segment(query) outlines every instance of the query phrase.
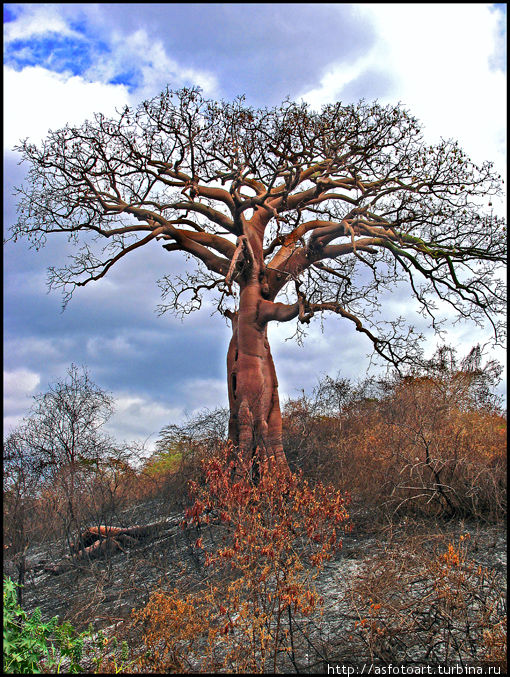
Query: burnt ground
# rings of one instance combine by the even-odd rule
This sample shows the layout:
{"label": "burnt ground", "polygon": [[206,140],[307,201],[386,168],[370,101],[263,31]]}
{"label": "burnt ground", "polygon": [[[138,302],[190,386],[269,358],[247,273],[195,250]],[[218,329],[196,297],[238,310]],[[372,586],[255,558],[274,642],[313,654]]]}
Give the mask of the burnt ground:
{"label": "burnt ground", "polygon": [[[368,515],[352,514],[354,529],[344,536],[342,550],[326,564],[317,581],[317,588],[324,598],[324,609],[320,618],[295,621],[295,641],[301,648],[299,672],[327,672],[327,664],[360,664],[365,661],[372,662],[411,661],[423,665],[436,656],[445,660],[458,654],[465,659],[481,659],[484,654],[475,646],[485,638],[483,624],[488,622],[479,609],[485,604],[494,607],[490,622],[506,614],[506,530],[503,525],[464,521],[435,522],[403,520],[398,524],[378,525]],[[210,534],[182,529],[182,513],[166,511],[164,499],[154,499],[131,508],[120,515],[120,527],[166,520],[166,525],[158,534],[120,552],[110,554],[107,559],[86,562],[58,576],[43,571],[44,564],[59,561],[64,547],[54,543],[32,546],[27,553],[28,570],[23,593],[23,607],[29,612],[40,606],[43,620],[58,615],[61,621],[68,620],[78,629],[85,629],[90,622],[107,633],[116,634],[134,610],[147,604],[151,592],[159,587],[184,587],[188,590],[199,587],[207,574],[193,545],[199,534],[207,542]],[[444,640],[443,616],[433,618],[434,604],[443,604],[434,595],[438,588],[433,579],[437,572],[428,564],[447,550],[448,543],[457,543],[462,535],[472,572],[485,570],[483,581],[473,579],[473,586],[489,586],[483,599],[475,593],[472,600],[473,608],[467,615],[469,625],[466,642],[454,638],[455,622],[449,631],[453,638]],[[367,596],[381,603],[382,639],[360,622],[371,615]],[[395,609],[410,608],[416,609],[411,625],[404,614],[396,624]],[[283,657],[280,672],[295,672],[297,667]],[[4,572],[15,577],[12,563],[4,562]],[[431,640],[438,648],[433,655],[427,654]],[[424,607],[421,600],[428,595],[431,607]],[[448,655],[450,644],[457,649]],[[419,615],[421,620],[417,627],[415,620]]]}

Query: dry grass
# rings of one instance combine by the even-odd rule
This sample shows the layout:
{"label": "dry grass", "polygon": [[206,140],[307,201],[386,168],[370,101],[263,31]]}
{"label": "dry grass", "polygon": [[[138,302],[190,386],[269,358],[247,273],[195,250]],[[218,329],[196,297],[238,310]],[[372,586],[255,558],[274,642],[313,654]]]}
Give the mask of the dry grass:
{"label": "dry grass", "polygon": [[383,550],[365,560],[360,570],[347,587],[341,604],[342,610],[337,620],[344,620],[328,650],[329,660],[340,662],[353,655],[372,663],[409,663],[427,665],[475,664],[480,666],[497,665],[504,671],[506,664],[506,598],[504,577],[502,572],[479,565],[469,552],[469,535],[464,534],[452,542],[441,538],[409,538],[406,543],[390,544]]}
{"label": "dry grass", "polygon": [[287,404],[284,424],[286,448],[292,461],[303,468],[307,476],[320,480],[326,477],[342,490],[351,492],[354,504],[370,510],[383,521],[407,514],[431,517],[470,517],[487,520],[503,519],[506,513],[506,419],[497,412],[465,405],[455,392],[444,392],[444,384],[433,379],[406,379],[379,399],[358,398],[333,415],[325,416],[306,398]]}

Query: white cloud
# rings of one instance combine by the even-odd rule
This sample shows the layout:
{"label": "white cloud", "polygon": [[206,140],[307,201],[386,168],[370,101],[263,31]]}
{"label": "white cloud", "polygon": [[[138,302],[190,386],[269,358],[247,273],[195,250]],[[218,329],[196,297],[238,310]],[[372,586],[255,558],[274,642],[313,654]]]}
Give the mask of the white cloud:
{"label": "white cloud", "polygon": [[303,94],[302,98],[316,106],[341,98],[343,87],[370,68],[390,73],[395,81],[391,99],[380,98],[381,104],[400,101],[424,124],[427,137],[433,141],[439,140],[439,136],[457,138],[474,161],[493,160],[499,167],[504,168],[506,129],[506,75],[495,66],[494,51],[500,43],[501,23],[500,13],[492,10],[490,5],[478,3],[470,4],[395,4],[356,4],[356,11],[373,22],[378,38],[371,51],[348,69],[343,66],[333,67],[321,80],[320,86]]}
{"label": "white cloud", "polygon": [[25,415],[31,404],[31,398],[40,383],[41,379],[38,374],[27,369],[17,369],[10,371],[4,371],[4,431],[7,432],[19,425],[23,416]]}
{"label": "white cloud", "polygon": [[27,40],[49,34],[56,33],[61,36],[82,37],[77,33],[70,29],[63,17],[61,16],[59,6],[45,3],[40,5],[34,4],[23,4],[23,10],[18,17],[14,20],[4,24],[4,40],[7,44],[16,40]]}
{"label": "white cloud", "polygon": [[47,135],[49,129],[58,129],[67,123],[79,124],[93,117],[94,112],[101,112],[107,115],[114,114],[116,108],[119,109],[129,102],[129,95],[125,85],[110,85],[97,82],[87,82],[84,78],[50,71],[39,66],[29,67],[17,71],[8,66],[4,66],[4,148],[10,148],[21,139],[28,137],[31,141],[38,142]]}
{"label": "white cloud", "polygon": [[[155,96],[168,84],[173,88],[194,84],[200,86],[208,96],[218,90],[217,79],[211,70],[201,70],[180,64],[167,53],[166,45],[141,28],[129,34],[117,30],[109,31],[105,29],[104,12],[100,5],[80,6],[53,5],[49,4],[33,5],[20,5],[21,11],[16,18],[4,25],[4,40],[8,49],[14,50],[13,42],[20,40],[28,43],[11,53],[18,60],[25,58],[35,59],[30,40],[36,39],[53,39],[55,35],[80,41],[86,49],[93,49],[91,66],[79,76],[51,71],[54,53],[50,50],[43,63],[51,69],[42,68],[42,62],[37,66],[25,67],[20,72],[6,66],[4,77],[5,107],[5,145],[10,146],[22,136],[43,138],[50,127],[55,128],[69,122],[77,124],[98,111],[108,114],[126,103],[135,103],[144,98]],[[132,99],[125,84],[111,85],[110,80],[122,75],[131,83]],[[73,30],[71,21],[78,19],[83,23],[83,33]],[[37,115],[33,114],[37,105]]]}
{"label": "white cloud", "polygon": [[186,415],[193,415],[204,409],[213,409],[228,406],[227,383],[225,373],[225,379],[205,378],[195,378],[186,380],[181,388],[182,398],[185,408]]}
{"label": "white cloud", "polygon": [[[301,389],[310,392],[317,384],[319,379],[326,374],[334,376],[338,373],[343,377],[355,380],[365,376],[369,361],[364,357],[372,351],[370,340],[355,331],[354,325],[336,316],[325,315],[314,319],[306,329],[306,335],[301,346],[296,345],[295,339],[290,339],[296,327],[294,322],[274,324],[269,327],[268,334],[278,379],[280,400],[282,404],[288,398],[294,399],[299,396]],[[341,332],[341,344],[338,338]]]}
{"label": "white cloud", "polygon": [[366,70],[372,65],[374,59],[371,52],[365,55],[351,64],[343,64],[327,71],[321,79],[318,85],[301,96],[311,107],[317,110],[323,105],[341,99],[343,88],[358,78]]}
{"label": "white cloud", "polygon": [[459,5],[441,4],[432,6],[425,4],[381,5],[369,6],[384,41],[378,54],[387,57],[397,72],[406,94],[406,104],[426,122],[428,134],[437,138],[442,135],[459,138],[469,153],[479,162],[488,159],[498,160],[503,165],[503,148],[506,124],[506,78],[504,72],[491,68],[491,58],[499,29],[498,15],[487,5],[475,3]]}
{"label": "white cloud", "polygon": [[166,407],[159,403],[146,397],[117,392],[113,393],[115,404],[115,413],[105,427],[114,437],[128,441],[134,441],[144,445],[147,451],[154,450],[158,433],[165,425],[183,420],[183,412],[181,408],[171,407]]}
{"label": "white cloud", "polygon": [[126,356],[135,351],[135,348],[131,345],[126,337],[122,336],[117,336],[111,339],[106,338],[102,336],[96,336],[87,340],[86,347],[87,355],[91,358],[106,358],[110,355],[117,357],[120,355]]}
{"label": "white cloud", "polygon": [[66,353],[73,347],[74,340],[69,337],[65,338],[61,337],[44,338],[40,338],[32,336],[28,337],[23,337],[19,336],[15,339],[10,339],[5,342],[5,355],[18,360],[30,358],[44,361],[57,358]]}
{"label": "white cloud", "polygon": [[139,73],[140,83],[135,87],[133,96],[138,100],[151,97],[156,95],[168,84],[173,90],[187,84],[199,85],[207,95],[212,95],[218,87],[217,79],[212,73],[183,66],[168,55],[162,42],[151,37],[144,29],[140,29],[126,36],[116,31],[110,37],[110,51],[105,54],[98,55],[96,61],[84,75],[89,79],[95,81],[107,82],[116,76],[131,71],[135,74]]}
{"label": "white cloud", "polygon": [[12,396],[24,395],[28,392],[33,392],[40,382],[40,376],[37,374],[26,369],[19,369],[17,370],[4,372],[4,385],[5,393]]}

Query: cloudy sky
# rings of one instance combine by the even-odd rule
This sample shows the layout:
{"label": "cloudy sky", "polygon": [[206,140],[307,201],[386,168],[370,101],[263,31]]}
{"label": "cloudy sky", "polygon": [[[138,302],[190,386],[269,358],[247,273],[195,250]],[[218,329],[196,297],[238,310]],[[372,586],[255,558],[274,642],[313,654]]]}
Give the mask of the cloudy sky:
{"label": "cloudy sky", "polygon": [[[243,93],[252,106],[278,105],[286,96],[308,102],[315,108],[333,101],[356,102],[361,98],[388,103],[401,102],[423,123],[427,141],[456,138],[476,163],[491,159],[500,173],[504,173],[506,146],[506,4],[265,4],[177,3],[153,4],[8,4],[4,4],[4,228],[14,222],[16,202],[11,190],[23,181],[25,168],[12,148],[22,137],[37,141],[68,122],[77,125],[97,112],[109,113],[157,94],[166,86],[200,85],[207,97],[229,99]],[[4,422],[7,433],[27,412],[32,396],[63,376],[71,363],[87,366],[94,382],[113,393],[118,409],[109,429],[122,439],[145,441],[150,449],[162,427],[200,409],[227,404],[225,358],[230,332],[224,320],[204,309],[181,322],[167,314],[159,318],[155,311],[160,299],[156,280],[169,272],[169,254],[160,248],[139,251],[99,282],[79,290],[63,314],[58,292],[46,293],[46,267],[64,262],[66,241],[57,239],[38,252],[19,242],[4,247]],[[282,399],[313,387],[321,373],[356,378],[366,375],[370,346],[346,322],[333,317],[322,334],[319,323],[312,327],[302,348],[286,338],[293,334],[289,325],[272,327],[270,333]],[[449,335],[462,352],[484,337],[471,326],[457,326]],[[406,295],[399,291],[389,302],[406,314]],[[432,354],[437,341],[431,336],[425,353]],[[502,360],[504,353],[490,353]]]}

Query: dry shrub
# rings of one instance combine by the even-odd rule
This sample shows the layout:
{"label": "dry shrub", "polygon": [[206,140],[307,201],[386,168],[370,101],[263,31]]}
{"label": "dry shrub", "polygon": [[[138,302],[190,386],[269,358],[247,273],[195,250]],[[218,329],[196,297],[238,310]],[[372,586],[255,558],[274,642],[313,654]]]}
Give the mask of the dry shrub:
{"label": "dry shrub", "polygon": [[[306,475],[319,480],[326,477],[342,490],[349,489],[363,507],[374,509],[386,517],[404,513],[428,516],[460,516],[500,520],[506,513],[506,420],[490,394],[488,381],[494,381],[497,369],[493,363],[481,369],[478,353],[457,367],[454,361],[445,366],[443,353],[440,367],[435,362],[425,374],[365,383],[349,391],[344,381],[324,380],[313,395],[288,403],[285,409],[284,444],[292,462],[303,467]],[[342,385],[344,397],[336,406],[325,406],[337,392],[333,386]]]}
{"label": "dry shrub", "polygon": [[[388,514],[411,512],[431,516],[467,516],[493,518],[501,518],[506,512],[506,420],[496,414],[477,411],[461,411],[455,406],[443,406],[437,396],[437,384],[432,381],[413,380],[400,384],[388,398],[381,401],[377,406],[361,407],[349,414],[338,450],[344,467],[356,468],[356,476],[350,484],[353,492],[367,500],[368,504],[379,506]],[[338,478],[340,486],[348,480],[344,474]]]}
{"label": "dry shrub", "polygon": [[84,527],[91,524],[110,524],[136,495],[140,449],[134,445],[118,444],[103,429],[113,412],[114,404],[112,396],[91,381],[87,371],[71,365],[66,378],[50,385],[47,392],[36,395],[29,415],[4,439],[4,490],[9,508],[4,520],[4,531],[8,540],[9,549],[17,553],[24,553],[27,547],[35,542],[52,540],[61,535],[68,545]]}
{"label": "dry shrub", "polygon": [[219,408],[211,411],[206,409],[189,418],[182,425],[172,424],[164,427],[160,432],[155,451],[144,463],[140,472],[140,484],[145,497],[163,497],[170,509],[184,508],[188,505],[189,497],[187,489],[189,482],[204,482],[203,462],[219,453],[226,443],[226,434],[229,414],[227,409]]}
{"label": "dry shrub", "polygon": [[296,669],[302,661],[303,648],[295,635],[295,619],[321,613],[322,601],[315,587],[315,581],[324,564],[340,546],[347,519],[344,497],[337,491],[319,484],[313,488],[299,476],[265,472],[257,483],[252,480],[251,467],[239,476],[239,460],[229,447],[220,454],[204,462],[205,484],[192,483],[191,490],[194,502],[187,512],[187,524],[200,529],[195,547],[201,552],[209,581],[198,591],[187,592],[182,589],[154,591],[147,606],[135,615],[135,622],[143,628],[144,641],[149,651],[141,660],[141,669],[159,672],[227,671],[244,672],[273,672],[286,660],[287,666]]}
{"label": "dry shrub", "polygon": [[69,554],[71,545],[88,526],[113,526],[122,524],[122,510],[143,499],[140,489],[137,449],[112,449],[101,458],[82,459],[72,471],[74,489],[72,511],[72,522],[68,495],[63,487],[68,485],[71,471],[66,464],[52,474],[51,480],[37,482],[30,493],[17,491],[16,484],[5,491],[4,532],[4,551],[9,557],[20,553],[24,558],[29,544],[57,542],[58,546],[52,549],[52,557],[59,559],[65,552]]}
{"label": "dry shrub", "polygon": [[407,543],[407,547],[392,549],[365,561],[359,575],[354,579],[346,596],[347,617],[357,619],[340,630],[341,640],[330,650],[338,661],[346,654],[364,657],[374,663],[415,663],[428,665],[460,663],[506,666],[506,602],[504,577],[496,571],[484,568],[469,558],[467,546],[469,538],[469,533],[430,552],[427,548]]}

